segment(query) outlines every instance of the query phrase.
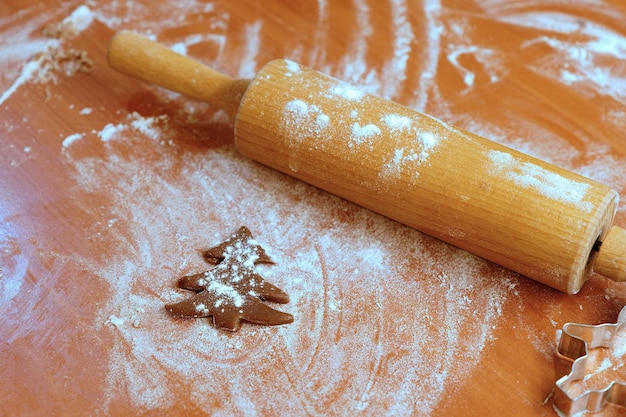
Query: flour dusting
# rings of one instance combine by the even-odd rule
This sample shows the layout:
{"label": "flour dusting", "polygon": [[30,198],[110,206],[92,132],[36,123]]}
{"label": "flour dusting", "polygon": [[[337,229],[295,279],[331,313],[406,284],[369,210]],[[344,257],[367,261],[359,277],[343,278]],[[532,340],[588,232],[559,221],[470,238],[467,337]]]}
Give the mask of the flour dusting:
{"label": "flour dusting", "polygon": [[[56,81],[56,76],[52,71],[60,69],[64,70],[68,75],[84,68],[79,61],[82,57],[85,63],[88,58],[85,56],[72,55],[80,53],[77,51],[64,51],[62,48],[62,43],[60,39],[48,39],[31,42],[29,46],[34,48],[32,52],[37,52],[40,54],[35,58],[25,63],[19,76],[13,82],[11,86],[0,95],[0,106],[24,84],[28,82],[45,83],[49,81]],[[82,5],[73,11],[73,13],[63,20],[58,26],[64,30],[65,36],[76,36],[88,28],[95,18],[95,14],[86,6]],[[15,55],[14,51],[8,50],[9,55]],[[25,46],[19,45],[20,49]]]}
{"label": "flour dusting", "polygon": [[257,21],[247,25],[244,29],[244,34],[246,41],[243,46],[245,46],[242,57],[240,59],[241,64],[238,72],[239,78],[253,78],[258,69],[257,57],[259,53],[261,39],[262,21]]}
{"label": "flour dusting", "polygon": [[585,197],[590,187],[588,183],[579,182],[566,178],[530,162],[522,162],[518,160],[509,153],[498,151],[489,151],[488,156],[493,163],[493,167],[492,171],[498,175],[512,180],[517,185],[524,188],[531,188],[537,190],[545,196],[554,200],[569,203],[589,212],[593,209],[593,205],[590,201],[585,201]]}
{"label": "flour dusting", "polygon": [[[58,254],[37,262],[40,250],[15,229],[8,209],[0,207],[4,222],[0,228],[0,305],[7,306],[28,287],[30,275],[65,284],[67,264],[106,287],[91,330],[110,342],[101,397],[93,412],[104,416],[127,404],[138,413],[162,412],[183,405],[217,415],[270,415],[279,404],[284,415],[345,415],[360,411],[369,415],[428,415],[458,386],[468,382],[494,338],[505,307],[511,298],[529,294],[514,276],[475,257],[249,161],[207,130],[201,143],[190,145],[189,130],[156,110],[148,116],[139,111],[80,131],[65,131],[52,146],[74,183],[68,198],[94,222],[83,225],[88,241],[106,248],[106,257],[95,254]],[[81,5],[62,22],[73,35],[87,31],[96,19],[115,29],[133,26],[155,38],[174,38],[174,49],[189,56],[201,45],[214,54],[208,58],[237,76],[252,77],[272,52],[286,56],[309,56],[316,66],[360,87],[338,81],[316,95],[289,99],[281,107],[281,123],[291,134],[293,151],[303,146],[322,148],[339,132],[347,150],[370,145],[383,136],[391,149],[380,162],[380,176],[386,180],[408,174],[417,182],[422,168],[446,139],[446,126],[434,120],[432,130],[393,109],[368,118],[369,92],[389,97],[410,93],[404,99],[411,107],[463,121],[479,133],[493,132],[489,120],[478,112],[462,119],[482,92],[507,86],[509,66],[523,67],[539,78],[608,102],[600,126],[622,129],[626,86],[622,69],[610,63],[626,58],[625,37],[611,26],[581,20],[579,16],[530,10],[540,2],[528,2],[527,12],[494,0],[476,16],[535,32],[515,50],[500,49],[496,38],[479,43],[482,20],[435,0],[426,0],[416,7],[406,0],[390,0],[388,17],[374,15],[368,0],[353,0],[346,5],[353,20],[341,57],[328,47],[330,35],[340,28],[334,2],[319,0],[311,51],[286,50],[263,34],[276,22],[260,18],[242,22],[227,13],[230,3],[183,0],[159,10],[139,2],[111,2],[92,9]],[[208,321],[175,319],[163,307],[186,296],[174,284],[177,278],[208,267],[198,251],[216,244],[243,223],[249,227],[277,264],[259,268],[262,275],[290,294],[291,302],[283,307],[296,318],[293,324],[270,329],[246,324],[235,337],[212,327]],[[514,112],[514,119],[496,102],[507,130],[494,135],[498,141],[535,153],[624,191],[624,159],[610,149],[570,143],[545,127],[540,115]],[[26,83],[40,83],[42,92],[57,85],[57,74],[77,72],[75,62],[62,65],[34,55],[54,51],[65,53],[64,40],[35,38],[25,32],[14,45],[0,48],[0,58],[21,63],[10,71],[0,104],[5,107]],[[498,152],[485,155],[491,169],[520,185],[561,201],[585,208],[586,184],[569,181]],[[598,374],[621,370],[625,354],[621,343],[609,358],[599,363]],[[244,304],[231,287],[213,283],[212,290],[224,296],[214,304]],[[543,59],[521,64],[509,60],[537,47],[548,49]],[[35,143],[7,144],[29,158],[43,153]],[[459,90],[450,92],[441,71],[443,67],[458,76]],[[7,344],[32,336],[15,322]],[[285,75],[297,80],[304,71],[298,64],[286,60]],[[201,23],[208,33],[186,34],[187,20]],[[84,121],[96,120],[96,111],[75,102]],[[29,31],[43,24],[50,16],[37,18]],[[219,113],[208,124],[227,123]],[[564,131],[575,125],[561,116]],[[351,111],[339,114],[336,107],[349,107]],[[6,122],[7,133],[19,128]],[[549,351],[537,338],[538,350]],[[211,306],[198,304],[199,314]],[[198,123],[195,113],[186,121]]]}
{"label": "flour dusting", "polygon": [[351,129],[353,142],[357,145],[362,143],[372,137],[377,136],[381,134],[381,130],[377,125],[373,124],[367,124],[362,126],[358,123],[353,123]]}
{"label": "flour dusting", "polygon": [[411,119],[409,117],[396,114],[389,114],[382,117],[382,121],[394,132],[399,130],[404,131],[408,130],[412,125]]}
{"label": "flour dusting", "polygon": [[79,133],[75,133],[68,136],[63,140],[62,145],[65,149],[66,148],[70,146],[84,137],[84,134]]}
{"label": "flour dusting", "polygon": [[[295,68],[293,63],[284,61],[284,72],[287,102],[280,109],[280,127],[289,148],[289,168],[294,172],[299,172],[301,161],[299,155],[302,150],[308,152],[314,151],[340,158],[355,164],[363,164],[362,158],[370,158],[367,163],[378,172],[381,180],[399,178],[404,174],[411,181],[418,181],[420,166],[426,163],[441,142],[446,140],[451,127],[435,118],[419,115],[397,105],[388,103],[366,93],[359,88],[299,66]],[[391,149],[380,153],[375,146]],[[309,89],[302,91],[295,86],[303,86]]]}
{"label": "flour dusting", "polygon": [[385,97],[392,97],[397,95],[407,76],[407,69],[408,61],[412,51],[412,45],[415,40],[415,35],[411,24],[408,17],[408,6],[406,0],[393,0],[391,3],[391,26],[393,29],[393,56],[385,62],[384,66],[381,72],[381,91],[378,93]]}
{"label": "flour dusting", "polygon": [[[523,46],[528,48],[538,44],[546,44],[553,48],[554,52],[544,60],[534,66],[534,70],[562,82],[566,85],[578,85],[582,88],[592,85],[594,90],[599,93],[620,99],[623,103],[626,98],[626,78],[622,69],[606,64],[608,57],[615,58],[621,61],[626,58],[626,35],[612,28],[590,20],[581,21],[577,16],[556,12],[548,12],[530,11],[504,17],[503,20],[516,25],[544,29],[561,34],[578,34],[577,40],[569,40],[565,37],[549,36],[543,36],[527,41]],[[561,65],[553,65],[557,62]]]}
{"label": "flour dusting", "polygon": [[344,82],[337,82],[330,90],[330,94],[349,100],[354,101],[360,101],[363,97],[365,93],[360,89]]}
{"label": "flour dusting", "polygon": [[[74,160],[69,147],[66,161],[76,169],[76,182],[83,192],[105,193],[117,220],[114,229],[103,225],[119,244],[116,254],[93,270],[110,285],[111,297],[100,313],[100,323],[111,323],[118,334],[110,358],[110,372],[106,383],[109,401],[125,394],[137,408],[159,408],[171,406],[177,387],[152,383],[175,375],[184,384],[192,384],[207,395],[189,399],[200,406],[217,394],[213,378],[219,378],[231,401],[224,413],[262,413],[271,403],[292,404],[294,394],[309,412],[317,413],[331,391],[348,400],[328,412],[363,408],[375,413],[383,403],[399,411],[414,403],[414,411],[426,412],[438,403],[438,395],[451,380],[464,376],[479,359],[481,350],[491,339],[491,331],[510,290],[495,281],[481,281],[483,260],[429,239],[426,246],[421,235],[364,210],[354,211],[354,222],[346,223],[331,213],[348,209],[346,203],[243,159],[229,147],[182,154],[180,160],[163,145],[171,134],[164,130],[159,141],[136,126],[152,124],[152,119],[135,115],[128,122],[85,135],[81,140],[103,140],[107,153],[104,159],[86,158]],[[202,266],[203,260],[197,256],[198,248],[211,246],[238,224],[245,223],[271,249],[275,265],[261,273],[292,297],[285,310],[294,315],[296,323],[280,328],[243,327],[236,339],[231,339],[205,322],[179,322],[166,314],[162,305],[181,298],[172,280]],[[153,155],[154,164],[141,163],[141,158],[120,158],[125,142],[136,143],[136,148]],[[419,327],[438,325],[447,330],[426,341],[420,337]],[[376,388],[383,380],[402,388],[391,393]],[[292,388],[282,385],[282,371],[291,377]],[[275,376],[263,384],[253,383],[268,372]],[[105,191],[101,186],[102,177],[115,180]],[[434,293],[443,296],[445,304],[435,301]],[[228,367],[229,378],[218,377]],[[324,218],[325,228],[313,226]],[[395,354],[402,345],[407,353]],[[459,342],[462,333],[470,342]],[[252,360],[266,356],[269,361]]]}
{"label": "flour dusting", "polygon": [[34,78],[35,74],[39,74],[40,68],[40,63],[37,61],[31,61],[25,64],[20,75],[19,76],[8,89],[4,91],[0,98],[0,106],[25,83],[30,80]]}

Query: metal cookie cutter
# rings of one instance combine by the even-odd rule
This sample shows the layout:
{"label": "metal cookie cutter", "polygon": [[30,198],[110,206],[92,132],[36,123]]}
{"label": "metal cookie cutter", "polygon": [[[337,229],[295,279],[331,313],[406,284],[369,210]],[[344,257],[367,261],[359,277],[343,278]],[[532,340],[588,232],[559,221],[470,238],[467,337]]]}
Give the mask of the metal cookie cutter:
{"label": "metal cookie cutter", "polygon": [[[598,347],[611,347],[614,343],[614,336],[622,325],[626,323],[626,306],[620,312],[617,323],[609,323],[597,325],[590,325],[574,323],[566,323],[563,327],[558,346],[557,355],[564,366],[571,366],[571,371],[557,380],[553,398],[555,410],[563,415],[568,416],[583,412],[598,412],[608,403],[620,406],[626,407],[626,382],[613,381],[601,390],[588,390],[573,399],[567,392],[572,383],[583,378],[587,370],[587,362],[589,350]],[[560,376],[566,372],[560,372]]]}

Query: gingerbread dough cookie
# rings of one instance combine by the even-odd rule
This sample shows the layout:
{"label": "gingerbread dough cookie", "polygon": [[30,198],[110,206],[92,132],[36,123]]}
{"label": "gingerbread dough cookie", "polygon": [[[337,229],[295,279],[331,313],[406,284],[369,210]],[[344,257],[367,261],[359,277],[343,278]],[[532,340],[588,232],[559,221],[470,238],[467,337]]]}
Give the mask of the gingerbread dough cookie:
{"label": "gingerbread dough cookie", "polygon": [[279,288],[267,282],[255,272],[255,265],[259,263],[273,263],[264,250],[254,238],[248,228],[244,226],[223,243],[205,251],[203,255],[207,261],[216,265],[214,268],[201,273],[180,278],[177,287],[197,292],[192,297],[183,301],[165,306],[168,311],[176,316],[189,317],[212,317],[215,327],[233,331],[239,330],[242,321],[264,325],[279,325],[293,322],[293,316],[270,307],[263,302],[267,301],[285,304],[289,302],[289,296]]}

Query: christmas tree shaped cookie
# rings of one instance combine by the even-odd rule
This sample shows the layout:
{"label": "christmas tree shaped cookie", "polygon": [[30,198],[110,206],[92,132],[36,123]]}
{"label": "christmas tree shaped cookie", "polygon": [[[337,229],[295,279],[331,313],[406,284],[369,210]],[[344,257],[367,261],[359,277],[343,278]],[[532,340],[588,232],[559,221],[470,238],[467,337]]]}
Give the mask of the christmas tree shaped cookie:
{"label": "christmas tree shaped cookie", "polygon": [[183,301],[165,306],[168,311],[176,316],[189,317],[211,317],[216,327],[236,332],[241,326],[242,321],[263,325],[279,325],[293,322],[293,315],[270,308],[264,301],[286,304],[290,301],[288,295],[280,289],[266,281],[254,271],[257,263],[273,263],[259,243],[254,239],[248,228],[243,226],[226,241],[204,252],[204,256],[207,261],[214,264],[214,268],[198,274],[183,277],[177,282],[178,287],[196,292],[196,294]]}

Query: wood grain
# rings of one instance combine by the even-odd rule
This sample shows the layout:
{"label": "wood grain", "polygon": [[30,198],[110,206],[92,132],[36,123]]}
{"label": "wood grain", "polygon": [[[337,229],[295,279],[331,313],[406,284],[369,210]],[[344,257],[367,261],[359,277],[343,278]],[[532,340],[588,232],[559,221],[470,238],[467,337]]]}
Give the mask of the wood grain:
{"label": "wood grain", "polygon": [[[425,115],[363,93],[339,81],[291,61],[275,60],[265,65],[252,81],[232,79],[134,32],[120,31],[112,39],[107,50],[108,65],[122,73],[224,109],[234,122],[236,146],[245,156],[466,250],[571,295],[578,292],[593,269],[596,252],[600,252],[596,272],[621,282],[626,271],[622,259],[626,251],[623,229],[612,225],[618,197],[616,192],[603,185],[458,129]],[[438,153],[439,164],[433,165],[430,153]],[[560,213],[556,222],[553,213]],[[475,219],[466,224],[463,219]]]}
{"label": "wood grain", "polygon": [[107,50],[107,61],[111,67],[123,73],[168,89],[198,100],[206,102],[217,108],[223,108],[232,119],[237,113],[241,99],[248,86],[248,80],[235,80],[193,60],[174,52],[170,49],[158,43],[152,41],[131,31],[120,31],[112,38]]}
{"label": "wood grain", "polygon": [[[264,67],[248,88],[235,121],[235,139],[237,148],[246,156],[407,225],[567,293],[578,293],[592,269],[593,248],[597,241],[602,242],[611,227],[616,207],[617,193],[605,186],[459,129],[423,114],[373,96],[362,96],[334,79],[304,67],[296,68],[284,61],[273,61]],[[618,244],[617,253],[626,247]]]}
{"label": "wood grain", "polygon": [[[445,0],[441,2],[307,1],[182,1],[154,6],[152,1],[88,2],[91,20],[77,31],[69,25],[82,1],[3,2],[2,6],[0,134],[0,283],[2,375],[0,415],[208,415],[212,414],[307,415],[554,416],[549,396],[557,376],[554,353],[558,331],[565,322],[612,323],[626,301],[623,285],[594,275],[575,296],[563,294],[249,160],[236,151],[232,120],[217,108],[155,88],[111,70],[105,61],[108,42],[119,29],[135,29],[234,79],[251,78],[271,59],[287,58],[454,125],[602,183],[626,196],[626,143],[622,139],[625,97],[620,49],[626,43],[625,8],[613,0],[592,7],[586,2],[500,2]],[[175,287],[176,279],[207,269],[198,252],[214,245],[245,223],[277,263],[259,273],[287,291],[292,302],[284,307],[296,321],[279,329],[245,326],[236,335],[224,335],[205,322],[170,318],[163,306],[182,297]],[[624,378],[625,359],[619,347],[608,355],[612,364],[605,376]],[[614,224],[626,226],[626,213],[620,204]],[[89,73],[78,70],[81,56],[93,62]],[[610,406],[598,415],[617,416],[624,411]]]}

